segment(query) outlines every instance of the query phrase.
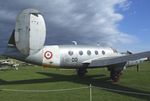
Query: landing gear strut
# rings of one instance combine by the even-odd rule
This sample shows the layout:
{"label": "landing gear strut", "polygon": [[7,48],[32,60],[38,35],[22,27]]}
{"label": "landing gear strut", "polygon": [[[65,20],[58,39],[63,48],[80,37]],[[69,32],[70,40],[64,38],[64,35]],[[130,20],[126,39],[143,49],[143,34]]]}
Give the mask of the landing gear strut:
{"label": "landing gear strut", "polygon": [[114,82],[118,82],[120,79],[122,73],[120,72],[122,71],[118,71],[112,70],[110,72],[110,79]]}
{"label": "landing gear strut", "polygon": [[77,70],[77,75],[80,77],[84,77],[87,72],[87,69],[83,67],[79,68]]}
{"label": "landing gear strut", "polygon": [[118,82],[119,81],[122,74],[123,69],[126,63],[122,63],[118,64],[112,65],[108,67],[108,71],[110,71],[110,78],[112,81],[113,82]]}

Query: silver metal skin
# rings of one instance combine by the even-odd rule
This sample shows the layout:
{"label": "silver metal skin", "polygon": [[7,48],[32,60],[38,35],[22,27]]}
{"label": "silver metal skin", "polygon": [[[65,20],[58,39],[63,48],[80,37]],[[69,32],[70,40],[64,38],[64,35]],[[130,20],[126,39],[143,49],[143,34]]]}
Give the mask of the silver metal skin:
{"label": "silver metal skin", "polygon": [[[84,65],[82,64],[88,60],[96,58],[100,58],[101,56],[101,58],[115,56],[119,56],[121,55],[113,51],[113,49],[108,47],[91,46],[81,45],[54,45],[52,46],[46,46],[38,52],[32,55],[30,55],[25,59],[26,61],[40,65],[49,65],[49,67],[52,66],[58,66],[62,68],[75,68],[73,67],[77,68],[82,66]],[[44,61],[44,53],[42,53],[44,50],[51,51],[53,55],[53,57],[50,59],[45,59],[49,61],[45,62]],[[57,50],[52,51],[53,46],[54,47],[58,47]],[[53,60],[53,58],[56,58],[56,60]],[[71,54],[68,52],[72,52]],[[56,57],[54,56],[58,56],[59,57]],[[88,53],[89,52],[91,53]],[[57,55],[54,55],[55,54]]]}
{"label": "silver metal skin", "polygon": [[[84,65],[82,64],[86,61],[90,60],[91,59],[98,58],[102,57],[101,58],[109,56],[114,56],[119,55],[113,51],[112,48],[106,47],[93,46],[75,45],[62,45],[58,47],[60,48],[60,66],[62,67],[66,67],[66,66],[71,68],[72,67],[80,67]],[[69,52],[73,52],[72,56],[71,54],[70,56]]]}

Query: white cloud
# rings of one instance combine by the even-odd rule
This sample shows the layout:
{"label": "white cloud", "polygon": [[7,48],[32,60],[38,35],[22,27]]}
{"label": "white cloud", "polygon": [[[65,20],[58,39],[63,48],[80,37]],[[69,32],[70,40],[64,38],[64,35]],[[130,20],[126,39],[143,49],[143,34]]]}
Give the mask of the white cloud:
{"label": "white cloud", "polygon": [[132,1],[125,0],[121,0],[124,1],[120,3],[119,6],[121,8],[123,8],[121,9],[125,11],[129,9],[131,4],[132,4]]}
{"label": "white cloud", "polygon": [[[118,30],[117,26],[118,22],[122,20],[123,19],[123,15],[119,14],[120,13],[115,12],[115,6],[118,5],[122,5],[120,6],[124,9],[129,7],[128,1],[124,0],[91,0],[79,0],[74,1],[72,0],[66,0],[65,4],[63,1],[65,0],[58,0],[61,1],[54,4],[52,3],[48,4],[51,6],[52,4],[54,8],[52,9],[48,9],[51,10],[46,12],[50,12],[49,15],[49,23],[54,23],[64,28],[69,29],[75,31],[75,32],[64,33],[64,36],[66,36],[69,34],[70,34],[74,37],[71,38],[78,36],[82,37],[82,40],[77,40],[87,43],[93,43],[101,42],[106,44],[111,45],[118,43],[128,43],[132,42],[133,38],[133,37]],[[55,12],[55,14],[51,14],[51,12]],[[55,10],[55,7],[59,7],[57,8]]]}
{"label": "white cloud", "polygon": [[[119,31],[117,27],[119,22],[123,19],[123,15],[116,12],[115,7],[116,5],[120,5],[120,9],[123,8],[121,9],[129,8],[130,2],[127,0],[35,0],[26,1],[24,0],[14,0],[13,3],[5,3],[5,7],[2,9],[7,11],[6,14],[5,13],[5,11],[0,10],[0,14],[2,14],[6,16],[6,18],[4,16],[3,18],[12,20],[15,20],[14,16],[14,12],[17,16],[18,11],[23,9],[26,8],[30,7],[39,9],[43,14],[46,19],[47,28],[48,32],[47,34],[48,38],[47,42],[50,43],[68,43],[74,40],[78,41],[78,43],[81,43],[96,44],[97,42],[102,43],[109,45],[116,45],[116,43],[123,44],[133,43],[134,37],[128,34]],[[7,14],[9,14],[9,17],[7,18]],[[13,16],[12,18],[10,17]]]}

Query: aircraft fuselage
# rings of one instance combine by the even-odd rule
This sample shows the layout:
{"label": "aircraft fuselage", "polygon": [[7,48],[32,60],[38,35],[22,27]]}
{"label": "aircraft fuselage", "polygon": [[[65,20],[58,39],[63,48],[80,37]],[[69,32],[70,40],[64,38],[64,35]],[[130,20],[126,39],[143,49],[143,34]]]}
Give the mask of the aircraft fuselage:
{"label": "aircraft fuselage", "polygon": [[86,61],[90,61],[90,59],[99,58],[114,56],[118,56],[121,55],[114,50],[114,49],[107,47],[92,46],[76,45],[53,45],[51,46],[45,46],[38,52],[32,55],[28,55],[30,56],[26,58],[26,61],[37,64],[42,65],[48,67],[54,66],[65,67],[81,67],[84,62]]}

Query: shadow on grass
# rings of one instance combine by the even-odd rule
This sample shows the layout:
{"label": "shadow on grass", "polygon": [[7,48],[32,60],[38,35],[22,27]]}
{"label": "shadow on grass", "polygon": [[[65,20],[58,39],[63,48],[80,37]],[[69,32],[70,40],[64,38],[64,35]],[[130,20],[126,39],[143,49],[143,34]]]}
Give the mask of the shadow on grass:
{"label": "shadow on grass", "polygon": [[[104,88],[113,89],[127,91],[141,93],[145,93],[150,94],[150,92],[148,92],[136,89],[123,86],[122,85],[114,84],[109,80],[109,78],[104,75],[97,75],[87,76],[84,78],[79,78],[78,76],[74,75],[70,75],[58,74],[46,72],[36,72],[39,74],[48,76],[48,78],[34,79],[23,80],[13,81],[9,81],[1,80],[0,78],[0,85],[4,85],[19,84],[30,84],[39,83],[56,82],[60,82],[64,81],[77,83],[82,84],[89,86],[89,84],[93,84],[91,85],[101,88],[99,89]],[[147,100],[149,101],[150,100],[150,96],[138,95],[134,94],[130,94],[118,92],[114,92],[114,93],[118,93],[119,94],[133,97]],[[114,91],[110,91],[108,92],[112,92]]]}

